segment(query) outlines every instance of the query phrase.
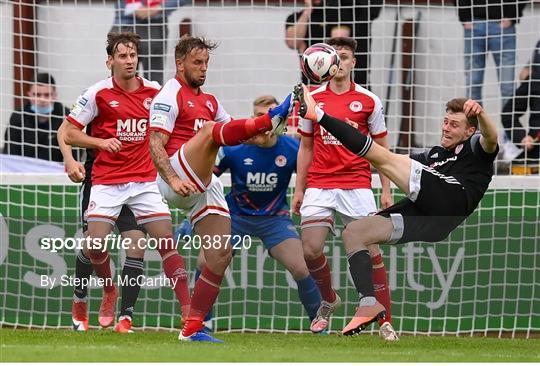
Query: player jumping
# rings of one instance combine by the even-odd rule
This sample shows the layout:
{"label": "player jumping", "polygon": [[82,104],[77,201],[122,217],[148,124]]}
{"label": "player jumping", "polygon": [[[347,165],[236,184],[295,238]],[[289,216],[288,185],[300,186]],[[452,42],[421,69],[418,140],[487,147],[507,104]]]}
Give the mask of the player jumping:
{"label": "player jumping", "polygon": [[451,99],[446,105],[446,113],[442,127],[441,145],[411,156],[395,154],[372,142],[372,138],[359,132],[348,124],[327,114],[318,107],[305,86],[298,85],[295,90],[300,103],[299,114],[309,120],[316,121],[338,139],[352,152],[368,160],[381,172],[388,176],[408,197],[373,216],[356,221],[348,225],[343,235],[352,244],[346,248],[349,262],[349,270],[359,295],[359,305],[353,318],[343,330],[343,334],[350,335],[360,332],[369,324],[385,316],[385,307],[375,299],[372,275],[372,266],[368,248],[376,243],[387,244],[399,244],[415,241],[436,242],[444,239],[475,210],[486,191],[494,173],[493,163],[498,151],[496,126],[478,102],[461,98]]}
{"label": "player jumping", "polygon": [[285,129],[291,104],[291,95],[287,97],[284,102],[261,117],[233,121],[215,96],[204,92],[201,88],[205,83],[210,53],[217,45],[202,38],[185,36],[175,46],[176,75],[166,83],[153,101],[150,112],[150,147],[153,160],[159,172],[158,183],[161,192],[170,205],[187,210],[188,216],[196,234],[203,238],[211,238],[210,248],[204,250],[206,265],[196,283],[192,295],[190,312],[178,339],[184,341],[199,341],[222,342],[201,331],[204,326],[203,320],[217,298],[225,270],[231,261],[231,245],[225,241],[231,232],[230,217],[221,182],[212,172],[220,146],[239,144],[262,132],[269,131],[279,134]]}

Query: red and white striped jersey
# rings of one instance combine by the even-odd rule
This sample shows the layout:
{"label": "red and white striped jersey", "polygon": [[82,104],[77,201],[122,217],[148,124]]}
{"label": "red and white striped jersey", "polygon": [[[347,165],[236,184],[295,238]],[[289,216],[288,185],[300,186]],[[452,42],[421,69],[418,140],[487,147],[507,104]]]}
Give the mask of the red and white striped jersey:
{"label": "red and white striped jersey", "polygon": [[112,77],[95,84],[82,93],[77,100],[66,120],[82,129],[92,122],[92,137],[105,139],[116,138],[122,142],[122,149],[116,153],[96,150],[96,155],[92,171],[92,184],[117,184],[133,182],[147,182],[156,180],[157,172],[152,161],[149,151],[149,141],[147,133],[147,127],[149,115],[149,109],[153,98],[159,91],[159,84],[139,77],[140,87],[132,92],[128,92],[119,87]]}
{"label": "red and white striped jersey", "polygon": [[150,129],[158,131],[169,135],[169,140],[165,146],[168,156],[172,156],[181,146],[194,136],[206,121],[228,122],[232,119],[214,95],[201,91],[201,88],[196,95],[180,78],[176,77],[167,82],[153,100],[150,110]]}
{"label": "red and white striped jersey", "polygon": [[[307,187],[327,189],[336,188],[346,189],[371,188],[371,175],[370,164],[364,159],[359,157],[348,150],[332,135],[316,122],[315,123],[301,118],[298,131],[303,136],[313,137],[314,144],[313,149],[313,159],[307,175]],[[310,92],[320,108],[332,116],[347,122],[362,133],[376,138],[386,136],[387,132],[382,104],[379,98],[367,89],[353,83],[349,91],[339,95],[333,92],[327,84]]]}

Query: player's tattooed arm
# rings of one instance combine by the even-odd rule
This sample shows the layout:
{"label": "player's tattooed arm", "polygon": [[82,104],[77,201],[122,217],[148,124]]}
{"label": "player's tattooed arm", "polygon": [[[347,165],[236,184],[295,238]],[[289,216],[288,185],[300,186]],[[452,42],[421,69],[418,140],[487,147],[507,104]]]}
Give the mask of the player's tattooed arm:
{"label": "player's tattooed arm", "polygon": [[150,136],[150,151],[152,159],[161,177],[170,185],[171,180],[178,177],[171,165],[167,154],[165,148],[166,143],[168,142],[169,137],[165,134],[158,131],[151,131]]}
{"label": "player's tattooed arm", "polygon": [[187,196],[192,193],[196,193],[196,188],[192,182],[181,180],[172,167],[170,163],[169,158],[165,149],[165,146],[169,139],[169,136],[158,131],[150,131],[150,151],[152,159],[160,175],[167,184],[177,193],[183,196]]}

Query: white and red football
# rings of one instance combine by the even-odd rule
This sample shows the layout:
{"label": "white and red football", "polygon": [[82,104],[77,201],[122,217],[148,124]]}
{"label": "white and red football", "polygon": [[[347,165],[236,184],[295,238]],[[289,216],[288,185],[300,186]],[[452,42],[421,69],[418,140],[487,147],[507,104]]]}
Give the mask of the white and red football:
{"label": "white and red football", "polygon": [[336,75],[339,69],[340,59],[338,54],[333,47],[324,43],[317,43],[306,49],[301,58],[301,69],[303,74],[310,80],[315,83],[322,83],[328,81]]}

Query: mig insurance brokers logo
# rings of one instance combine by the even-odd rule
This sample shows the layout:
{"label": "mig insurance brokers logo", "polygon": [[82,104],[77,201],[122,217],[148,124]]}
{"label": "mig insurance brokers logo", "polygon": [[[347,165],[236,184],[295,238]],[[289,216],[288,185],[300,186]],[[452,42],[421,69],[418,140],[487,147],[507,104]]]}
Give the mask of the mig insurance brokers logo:
{"label": "mig insurance brokers logo", "polygon": [[125,120],[117,119],[117,137],[120,141],[127,142],[137,142],[142,141],[145,139],[148,121],[147,119],[141,119],[129,118]]}
{"label": "mig insurance brokers logo", "polygon": [[[120,141],[127,142],[137,142],[145,140],[148,121],[148,119],[144,118],[139,119],[135,118],[129,118],[124,120],[120,119],[117,120],[117,137]],[[147,98],[143,101],[143,105],[146,110],[150,109],[152,98]]]}

